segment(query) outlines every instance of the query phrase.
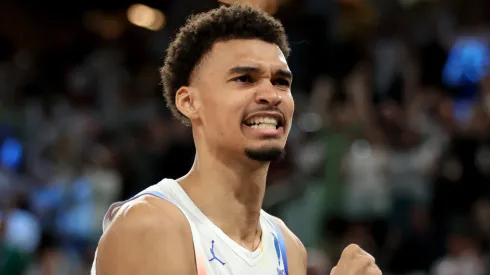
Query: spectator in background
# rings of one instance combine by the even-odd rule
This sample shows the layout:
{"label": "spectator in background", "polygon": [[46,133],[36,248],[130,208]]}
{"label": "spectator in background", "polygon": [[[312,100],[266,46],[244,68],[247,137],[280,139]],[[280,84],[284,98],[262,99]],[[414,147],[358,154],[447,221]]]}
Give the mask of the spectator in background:
{"label": "spectator in background", "polygon": [[9,206],[0,210],[0,274],[19,275],[23,275],[28,268],[38,247],[41,233],[39,222],[33,214],[29,212],[25,198],[14,196]]}
{"label": "spectator in background", "polygon": [[40,240],[40,225],[37,219],[30,211],[29,207],[28,207],[26,198],[18,196],[16,199],[14,194],[14,199],[13,203],[0,217],[1,220],[5,219],[4,238],[6,245],[13,247],[28,255],[33,255],[37,250]]}
{"label": "spectator in background", "polygon": [[397,241],[397,246],[391,250],[385,251],[385,259],[391,271],[397,274],[426,274],[432,269],[432,264],[440,255],[440,247],[438,247],[436,232],[432,226],[430,219],[430,213],[426,205],[415,205],[410,212],[410,225],[408,235],[402,238]]}
{"label": "spectator in background", "polygon": [[452,231],[448,236],[446,242],[446,246],[448,250],[448,254],[434,264],[433,269],[433,275],[463,274],[468,275],[482,275],[487,274],[489,262],[485,260],[485,256],[482,252],[478,244],[469,228],[464,228],[467,222],[459,220],[458,225],[454,225]]}
{"label": "spectator in background", "polygon": [[162,116],[158,116],[148,121],[144,147],[145,161],[145,166],[150,169],[149,175],[151,176],[150,183],[158,182],[164,178],[177,178],[179,175],[186,174],[194,161],[195,153],[195,149],[192,143],[190,143],[192,136],[188,128],[183,126],[175,119],[168,119]]}
{"label": "spectator in background", "polygon": [[371,76],[369,68],[365,67],[358,67],[347,80],[346,90],[354,108],[360,129],[358,134],[354,138],[344,160],[344,163],[347,175],[344,214],[346,218],[353,222],[367,221],[386,218],[391,208],[391,199],[389,189],[386,180],[386,171],[388,163],[388,152],[385,142],[384,136],[378,125],[374,120],[374,116],[370,101],[373,95],[369,91]]}
{"label": "spectator in background", "polygon": [[114,160],[115,154],[108,148],[101,144],[97,144],[90,153],[90,158],[89,163],[85,166],[84,175],[87,179],[90,186],[93,203],[92,225],[93,225],[90,241],[94,241],[99,239],[102,233],[102,229],[101,225],[105,214],[112,203],[120,198],[122,193],[122,180],[120,174],[115,168],[115,164]]}
{"label": "spectator in background", "polygon": [[324,170],[325,190],[324,207],[325,215],[330,216],[341,215],[343,211],[343,201],[345,185],[345,157],[353,140],[355,140],[360,134],[360,127],[354,104],[350,100],[346,100],[343,94],[336,90],[336,86],[334,80],[327,78],[323,78],[318,81],[313,93],[311,103],[313,111],[320,115],[324,126],[320,134],[324,143],[325,155],[325,166]]}
{"label": "spectator in background", "polygon": [[366,129],[365,138],[358,139],[354,141],[348,153],[346,160],[348,172],[348,178],[347,182],[348,190],[346,196],[346,216],[352,221],[356,221],[382,219],[386,218],[391,209],[391,198],[388,186],[386,180],[386,171],[388,163],[388,154],[379,132],[374,129]]}
{"label": "spectator in background", "polygon": [[476,229],[476,235],[480,241],[481,246],[485,251],[489,251],[490,245],[490,199],[488,195],[485,195],[474,203],[472,210],[472,224],[474,224]]}

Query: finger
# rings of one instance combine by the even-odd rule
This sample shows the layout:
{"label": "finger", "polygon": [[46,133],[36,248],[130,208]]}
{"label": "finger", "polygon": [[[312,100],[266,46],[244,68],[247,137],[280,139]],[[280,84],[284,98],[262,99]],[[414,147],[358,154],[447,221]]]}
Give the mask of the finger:
{"label": "finger", "polygon": [[349,265],[350,265],[352,269],[356,271],[355,274],[367,274],[367,272],[370,268],[370,267],[375,265],[375,264],[370,258],[363,254],[361,255],[359,255],[355,260],[351,261]]}
{"label": "finger", "polygon": [[358,255],[362,254],[362,250],[359,246],[355,244],[351,244],[344,249],[342,253],[339,261],[337,265],[338,266],[342,268],[348,268],[351,262],[352,261],[356,259]]}
{"label": "finger", "polygon": [[352,259],[356,258],[357,256],[358,255],[362,253],[362,250],[358,245],[354,244],[350,244],[344,249],[341,255],[341,258]]}
{"label": "finger", "polygon": [[368,258],[371,262],[375,263],[375,258],[369,253],[364,250],[361,249],[361,255]]}
{"label": "finger", "polygon": [[335,272],[337,268],[336,266],[334,267],[333,267],[330,273],[330,275],[335,275]]}
{"label": "finger", "polygon": [[356,261],[355,268],[356,274],[375,275],[382,275],[382,273],[378,266],[374,263],[366,258],[363,258],[361,261],[357,262]]}

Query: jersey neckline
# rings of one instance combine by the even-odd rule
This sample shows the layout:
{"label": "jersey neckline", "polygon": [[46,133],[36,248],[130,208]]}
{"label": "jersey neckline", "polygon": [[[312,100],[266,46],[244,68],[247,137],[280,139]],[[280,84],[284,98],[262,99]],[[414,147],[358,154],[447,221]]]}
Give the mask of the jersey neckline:
{"label": "jersey neckline", "polygon": [[217,226],[199,209],[181,186],[176,180],[166,179],[161,183],[170,185],[172,191],[179,200],[184,203],[184,206],[189,213],[195,217],[197,221],[212,229],[213,231],[223,243],[227,246],[238,256],[242,259],[250,266],[254,266],[258,264],[267,249],[270,237],[267,228],[268,224],[264,220],[263,210],[261,212],[260,216],[261,236],[260,245],[253,251],[251,251],[242,246],[237,243],[227,235]]}

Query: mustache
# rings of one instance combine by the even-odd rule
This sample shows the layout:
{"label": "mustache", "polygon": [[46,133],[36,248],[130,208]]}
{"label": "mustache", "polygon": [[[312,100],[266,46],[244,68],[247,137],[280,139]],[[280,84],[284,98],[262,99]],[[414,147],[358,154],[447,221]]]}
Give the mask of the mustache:
{"label": "mustache", "polygon": [[250,114],[264,112],[277,112],[284,116],[284,113],[279,107],[275,106],[263,106],[265,107],[258,108],[253,110],[249,112],[246,113]]}

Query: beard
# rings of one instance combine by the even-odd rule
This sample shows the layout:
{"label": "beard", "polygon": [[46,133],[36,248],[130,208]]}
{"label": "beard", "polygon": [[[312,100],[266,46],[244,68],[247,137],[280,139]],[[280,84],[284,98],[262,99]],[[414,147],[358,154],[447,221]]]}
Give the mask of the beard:
{"label": "beard", "polygon": [[270,147],[266,148],[250,149],[245,149],[245,154],[249,159],[261,162],[277,162],[283,159],[284,158],[286,153],[284,148],[276,147]]}

